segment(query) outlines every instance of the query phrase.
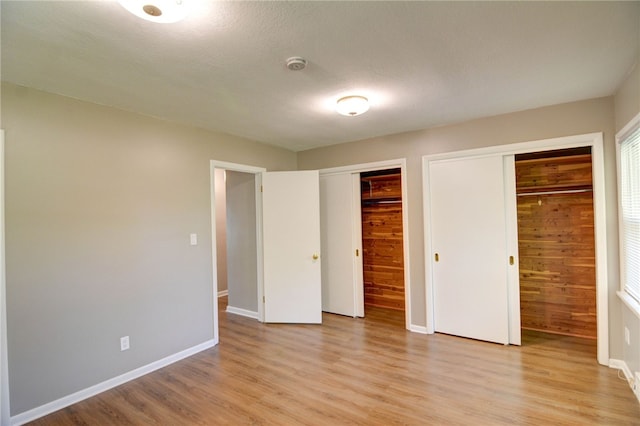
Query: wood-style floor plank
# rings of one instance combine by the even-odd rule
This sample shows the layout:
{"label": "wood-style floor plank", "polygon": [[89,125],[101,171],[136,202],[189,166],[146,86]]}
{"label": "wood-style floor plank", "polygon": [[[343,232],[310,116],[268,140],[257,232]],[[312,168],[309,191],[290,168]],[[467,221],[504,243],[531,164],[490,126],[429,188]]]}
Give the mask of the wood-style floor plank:
{"label": "wood-style floor plank", "polygon": [[215,347],[33,422],[35,425],[407,425],[640,425],[640,405],[625,381],[619,378],[616,370],[598,365],[596,361],[596,344],[593,340],[524,331],[522,347],[504,346],[439,334],[428,336],[404,331],[404,313],[380,309],[368,309],[366,320],[323,314],[323,325],[295,325],[261,324],[254,320],[223,312],[225,300],[221,299],[220,329],[221,343]]}

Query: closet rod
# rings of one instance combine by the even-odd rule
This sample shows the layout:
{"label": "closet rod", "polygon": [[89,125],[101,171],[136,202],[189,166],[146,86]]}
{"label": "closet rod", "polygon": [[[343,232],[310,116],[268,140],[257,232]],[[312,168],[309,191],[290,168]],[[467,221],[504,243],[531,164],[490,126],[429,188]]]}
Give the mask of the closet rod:
{"label": "closet rod", "polygon": [[362,200],[363,204],[393,204],[402,203],[402,201],[400,200]]}
{"label": "closet rod", "polygon": [[515,195],[520,196],[524,196],[545,195],[568,194],[573,193],[580,193],[591,192],[594,190],[590,189],[575,189],[573,190],[559,190],[553,191],[539,192],[519,193]]}

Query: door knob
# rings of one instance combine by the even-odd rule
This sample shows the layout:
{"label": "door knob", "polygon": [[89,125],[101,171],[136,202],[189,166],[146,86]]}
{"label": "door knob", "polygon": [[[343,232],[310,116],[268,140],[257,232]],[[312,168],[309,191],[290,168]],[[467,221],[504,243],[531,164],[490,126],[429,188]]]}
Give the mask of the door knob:
{"label": "door knob", "polygon": [[320,257],[319,256],[318,254],[313,254],[312,258],[314,259],[312,260],[316,260]]}
{"label": "door knob", "polygon": [[434,259],[435,257],[435,262],[439,262],[439,254],[437,253],[435,253]]}

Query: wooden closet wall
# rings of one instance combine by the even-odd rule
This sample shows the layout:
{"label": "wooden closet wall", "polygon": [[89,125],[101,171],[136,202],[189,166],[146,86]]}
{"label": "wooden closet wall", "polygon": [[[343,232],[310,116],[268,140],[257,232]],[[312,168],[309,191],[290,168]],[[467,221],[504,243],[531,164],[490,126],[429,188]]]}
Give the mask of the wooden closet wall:
{"label": "wooden closet wall", "polygon": [[554,151],[516,156],[516,181],[519,239],[521,328],[581,337],[596,338],[596,292],[594,218],[592,190],[592,170],[590,149]]}
{"label": "wooden closet wall", "polygon": [[401,185],[401,176],[399,168],[380,172],[361,173],[362,220],[364,291],[364,306],[375,306],[404,311],[405,307],[404,294],[403,234]]}

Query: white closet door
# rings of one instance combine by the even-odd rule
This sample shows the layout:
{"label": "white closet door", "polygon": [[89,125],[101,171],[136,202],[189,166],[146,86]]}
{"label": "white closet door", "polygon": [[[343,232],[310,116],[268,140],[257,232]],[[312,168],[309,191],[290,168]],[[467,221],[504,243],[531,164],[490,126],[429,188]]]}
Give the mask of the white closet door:
{"label": "white closet door", "polygon": [[319,171],[297,171],[295,172],[266,172],[262,174],[263,191],[262,196],[264,285],[264,322],[289,323],[322,323],[321,298],[320,220],[319,195]]}
{"label": "white closet door", "polygon": [[430,209],[432,239],[431,252],[431,267],[433,279],[435,331],[460,336],[505,344],[509,344],[508,277],[507,230],[505,216],[505,199],[502,155],[487,157],[434,161],[429,164]]}
{"label": "white closet door", "polygon": [[326,312],[355,317],[364,317],[364,301],[363,292],[361,220],[359,174],[344,173],[332,175],[320,176],[320,208],[322,259],[322,310]]}

